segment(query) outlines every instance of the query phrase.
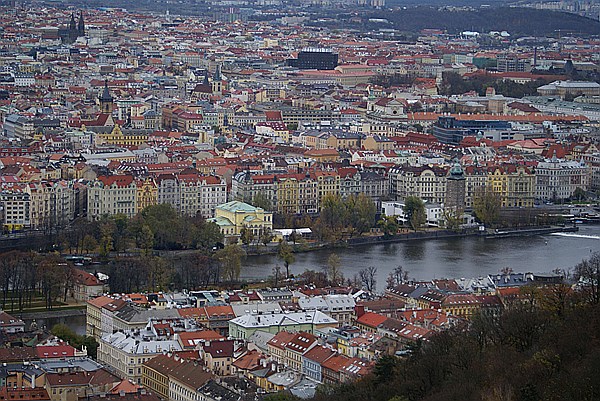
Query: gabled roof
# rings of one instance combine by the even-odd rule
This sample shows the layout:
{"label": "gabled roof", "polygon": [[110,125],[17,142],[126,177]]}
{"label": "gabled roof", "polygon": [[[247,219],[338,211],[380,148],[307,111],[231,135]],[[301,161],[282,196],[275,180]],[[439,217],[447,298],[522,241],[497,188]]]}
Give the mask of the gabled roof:
{"label": "gabled roof", "polygon": [[361,316],[361,317],[357,319],[357,323],[362,324],[369,327],[376,328],[388,319],[387,317],[376,313],[370,312],[366,312],[366,313]]}

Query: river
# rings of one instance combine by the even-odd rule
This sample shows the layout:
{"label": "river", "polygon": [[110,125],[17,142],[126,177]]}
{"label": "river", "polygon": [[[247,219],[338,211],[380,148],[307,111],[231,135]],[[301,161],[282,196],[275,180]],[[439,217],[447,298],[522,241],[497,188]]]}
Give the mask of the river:
{"label": "river", "polygon": [[[377,267],[377,291],[383,292],[388,274],[399,265],[409,272],[409,277],[421,280],[430,280],[434,278],[459,278],[478,277],[497,272],[504,267],[509,267],[518,272],[549,272],[556,268],[570,268],[595,251],[600,251],[600,225],[582,225],[578,233],[562,233],[521,237],[490,238],[472,237],[411,241],[407,242],[357,246],[348,248],[328,249],[295,254],[296,261],[290,266],[291,273],[299,274],[307,269],[320,270],[327,262],[328,257],[334,252],[339,255],[345,277],[352,277],[365,267],[372,266]],[[248,256],[243,263],[241,279],[263,280],[271,275],[273,266],[278,263],[283,266],[275,255]],[[45,325],[50,328],[57,323],[67,324],[79,334],[85,334],[85,316],[37,319],[38,325]]]}
{"label": "river", "polygon": [[[70,327],[76,334],[81,335],[86,335],[86,315],[79,315],[77,316],[51,317],[37,318],[35,320],[38,327],[45,327],[50,331],[54,325],[59,324],[64,324]],[[29,329],[32,322],[35,319],[29,315],[28,317],[23,319],[26,325],[26,329]]]}
{"label": "river", "polygon": [[[344,277],[352,277],[365,267],[372,266],[377,267],[377,291],[383,291],[388,274],[399,265],[409,272],[409,277],[419,280],[430,280],[434,278],[461,278],[478,277],[497,272],[504,267],[510,267],[516,272],[549,272],[556,268],[570,268],[595,251],[600,251],[600,225],[581,225],[579,233],[571,233],[498,238],[471,237],[415,241],[372,245],[364,245],[347,248],[327,249],[295,254],[296,261],[290,266],[291,273],[300,275],[305,269],[321,270],[331,253],[337,253],[340,258]],[[274,255],[248,256],[243,264],[241,279],[263,279],[272,274],[273,267],[278,263],[283,266],[282,262]]]}

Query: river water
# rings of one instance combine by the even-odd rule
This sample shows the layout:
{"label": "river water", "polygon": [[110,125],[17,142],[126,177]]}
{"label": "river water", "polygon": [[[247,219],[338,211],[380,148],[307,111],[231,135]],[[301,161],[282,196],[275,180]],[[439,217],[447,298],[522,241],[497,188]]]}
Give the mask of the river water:
{"label": "river water", "polygon": [[[496,273],[505,267],[510,267],[516,272],[549,272],[556,268],[571,268],[594,251],[600,251],[600,225],[582,225],[579,232],[519,237],[491,238],[475,237],[411,241],[398,243],[356,246],[351,248],[327,249],[295,254],[296,261],[289,267],[292,274],[301,274],[305,269],[321,270],[332,253],[337,253],[340,258],[344,276],[350,278],[366,267],[374,265],[377,269],[377,291],[383,291],[388,274],[399,265],[409,272],[409,277],[419,280],[430,280],[434,278],[464,278],[484,276],[491,273]],[[283,266],[282,262],[274,255],[248,256],[242,266],[241,279],[263,279],[272,274],[273,267],[278,263]]]}
{"label": "river water", "polygon": [[[337,253],[340,258],[344,276],[351,278],[362,269],[369,266],[377,267],[377,291],[383,292],[388,274],[399,265],[409,272],[409,277],[419,280],[430,280],[434,278],[461,278],[478,277],[497,272],[504,267],[510,267],[516,272],[549,272],[556,268],[571,268],[594,251],[600,251],[600,225],[582,225],[578,233],[563,233],[522,237],[491,238],[473,237],[413,241],[389,244],[363,245],[349,248],[327,249],[295,254],[296,261],[290,266],[291,274],[301,274],[305,269],[321,270],[332,253]],[[241,279],[262,280],[272,274],[272,268],[277,264],[284,266],[275,255],[248,256],[243,263]],[[79,334],[85,334],[85,316],[37,319],[37,323],[51,328],[54,324],[61,323],[67,324]],[[25,323],[30,324],[30,318]]]}
{"label": "river water", "polygon": [[[44,318],[35,318],[36,323],[40,328],[45,327],[50,331],[54,325],[59,324],[64,324],[70,327],[76,334],[81,335],[86,335],[86,315],[79,315],[77,316],[54,317]],[[29,317],[23,319],[26,325],[26,329],[29,329],[32,322],[35,319],[29,315]]]}

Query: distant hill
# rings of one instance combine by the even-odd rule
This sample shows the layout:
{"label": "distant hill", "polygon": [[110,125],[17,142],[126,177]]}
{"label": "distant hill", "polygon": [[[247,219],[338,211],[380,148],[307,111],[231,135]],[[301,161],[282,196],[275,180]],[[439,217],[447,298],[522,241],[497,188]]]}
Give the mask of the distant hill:
{"label": "distant hill", "polygon": [[[392,11],[373,12],[370,17],[386,19],[393,24],[394,28],[403,31],[417,31],[427,28],[443,29],[453,33],[469,30],[481,32],[498,31],[506,30],[514,36],[531,35],[549,35],[556,36],[559,29],[563,34],[600,35],[600,22],[592,19],[569,13],[523,8],[512,8],[506,7],[472,10],[474,11],[453,11],[441,10],[436,7],[420,6],[422,7],[409,7]],[[375,29],[378,24],[372,24]]]}

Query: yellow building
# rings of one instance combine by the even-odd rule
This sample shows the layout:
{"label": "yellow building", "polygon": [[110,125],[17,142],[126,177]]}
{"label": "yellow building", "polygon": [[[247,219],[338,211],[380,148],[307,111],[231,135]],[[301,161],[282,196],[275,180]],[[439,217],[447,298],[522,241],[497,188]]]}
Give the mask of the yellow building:
{"label": "yellow building", "polygon": [[158,189],[155,181],[151,178],[147,178],[145,181],[136,181],[137,188],[136,205],[136,209],[137,213],[141,212],[145,208],[152,205],[156,205],[158,202]]}
{"label": "yellow building", "polygon": [[283,214],[294,214],[298,212],[299,190],[299,179],[298,175],[287,175],[289,176],[277,177],[276,196],[276,210]]}
{"label": "yellow building", "polygon": [[233,201],[217,206],[215,210],[215,217],[208,220],[219,225],[221,231],[229,241],[235,243],[241,232],[244,227],[250,229],[255,236],[259,236],[262,230],[272,230],[272,222],[273,214],[261,208],[258,208],[243,202],[236,201]]}
{"label": "yellow building", "polygon": [[535,175],[526,168],[521,166],[509,166],[505,168],[501,167],[497,167],[488,173],[487,185],[496,193],[500,195],[502,202],[502,207],[533,207],[535,194]]}
{"label": "yellow building", "polygon": [[310,175],[317,181],[317,198],[319,203],[318,208],[320,209],[322,200],[325,196],[329,194],[334,195],[340,195],[340,175],[336,172],[321,171],[317,171]]}
{"label": "yellow building", "polygon": [[121,146],[138,146],[148,142],[148,134],[146,133],[124,134],[121,130],[118,124],[116,124],[113,129],[110,133],[101,133],[96,135],[96,142],[99,144],[109,144]]}

